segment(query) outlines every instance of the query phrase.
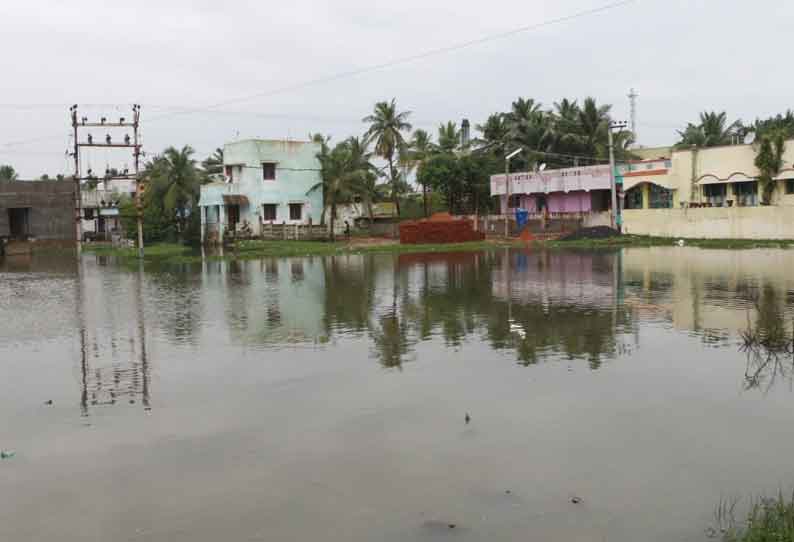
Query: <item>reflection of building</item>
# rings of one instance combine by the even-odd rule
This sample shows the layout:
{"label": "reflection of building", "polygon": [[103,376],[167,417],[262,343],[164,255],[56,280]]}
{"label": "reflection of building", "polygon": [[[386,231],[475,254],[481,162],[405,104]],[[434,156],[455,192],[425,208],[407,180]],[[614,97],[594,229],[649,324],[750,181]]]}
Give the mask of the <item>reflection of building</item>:
{"label": "reflection of building", "polygon": [[234,338],[246,344],[266,346],[282,344],[313,342],[320,340],[325,334],[324,321],[325,275],[323,258],[272,258],[253,261],[229,262],[219,262],[206,268],[204,280],[210,282],[220,277],[224,293],[222,300],[212,301],[224,303],[226,307],[227,323]]}
{"label": "reflection of building", "polygon": [[285,140],[256,140],[252,139],[225,144],[224,149],[224,181],[202,185],[200,198],[202,239],[209,241],[223,239],[225,231],[235,231],[247,223],[255,235],[261,233],[263,224],[319,224],[323,205],[322,189],[311,190],[321,182],[319,158],[320,144],[316,143]]}
{"label": "reflection of building", "polygon": [[494,272],[492,286],[494,296],[501,300],[516,300],[521,302],[587,305],[597,307],[610,307],[615,301],[616,255],[612,253],[584,252],[580,253],[560,252],[538,252],[512,251],[510,255],[511,267],[503,266]]}
{"label": "reflection of building", "polygon": [[146,345],[146,334],[142,294],[142,270],[136,275],[112,274],[108,283],[108,277],[94,277],[98,270],[85,259],[80,267],[76,280],[77,312],[80,345],[79,376],[81,391],[81,408],[84,416],[93,408],[124,403],[142,405],[147,411],[151,404],[151,367]]}
{"label": "reflection of building", "polygon": [[794,278],[789,271],[794,265],[794,252],[775,250],[702,250],[697,248],[657,247],[624,250],[622,256],[626,305],[642,314],[651,315],[671,321],[676,329],[701,332],[708,330],[713,334],[721,335],[732,334],[744,329],[757,318],[756,301],[766,287],[778,292],[781,312],[787,302],[785,294],[794,290]]}

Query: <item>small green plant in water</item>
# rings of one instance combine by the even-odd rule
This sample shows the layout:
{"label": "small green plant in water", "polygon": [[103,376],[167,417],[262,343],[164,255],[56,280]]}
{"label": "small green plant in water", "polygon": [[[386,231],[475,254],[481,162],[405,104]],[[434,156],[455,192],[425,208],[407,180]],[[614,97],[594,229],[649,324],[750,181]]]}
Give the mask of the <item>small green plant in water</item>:
{"label": "small green plant in water", "polygon": [[779,542],[794,541],[794,496],[788,500],[781,492],[777,498],[759,498],[752,503],[749,511],[744,521],[737,520],[734,512],[736,505],[736,501],[721,501],[716,512],[717,527],[709,530],[709,534],[714,538],[718,538],[724,542]]}

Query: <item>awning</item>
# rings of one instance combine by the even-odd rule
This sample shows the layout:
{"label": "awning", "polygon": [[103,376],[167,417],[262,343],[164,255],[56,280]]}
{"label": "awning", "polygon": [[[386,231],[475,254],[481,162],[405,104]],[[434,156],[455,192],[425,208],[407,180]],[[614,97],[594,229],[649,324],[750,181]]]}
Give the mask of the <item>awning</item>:
{"label": "awning", "polygon": [[250,204],[247,197],[243,195],[222,195],[224,204],[229,205],[235,205],[246,206]]}
{"label": "awning", "polygon": [[697,182],[698,185],[714,184],[731,183],[756,181],[758,179],[750,177],[745,174],[740,172],[732,173],[728,178],[721,179],[716,176],[708,174],[701,177]]}

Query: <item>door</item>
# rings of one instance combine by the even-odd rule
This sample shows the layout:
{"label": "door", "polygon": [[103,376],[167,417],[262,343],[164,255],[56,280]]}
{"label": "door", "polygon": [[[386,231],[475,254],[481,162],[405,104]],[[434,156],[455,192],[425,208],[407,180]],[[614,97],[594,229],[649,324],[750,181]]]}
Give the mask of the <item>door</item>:
{"label": "door", "polygon": [[228,226],[232,231],[236,231],[236,227],[239,222],[240,218],[240,209],[239,205],[227,205],[226,210]]}
{"label": "door", "polygon": [[29,208],[8,208],[9,227],[10,237],[22,238],[26,237],[30,234],[29,229]]}

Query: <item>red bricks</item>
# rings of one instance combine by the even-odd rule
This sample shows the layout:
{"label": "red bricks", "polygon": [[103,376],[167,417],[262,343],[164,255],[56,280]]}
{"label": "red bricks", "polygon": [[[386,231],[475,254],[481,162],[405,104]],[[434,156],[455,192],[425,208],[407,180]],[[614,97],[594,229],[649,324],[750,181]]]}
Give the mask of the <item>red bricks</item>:
{"label": "red bricks", "polygon": [[472,222],[464,218],[457,219],[446,213],[437,213],[426,219],[415,221],[404,221],[399,224],[401,244],[445,244],[484,240],[485,235],[474,230]]}

